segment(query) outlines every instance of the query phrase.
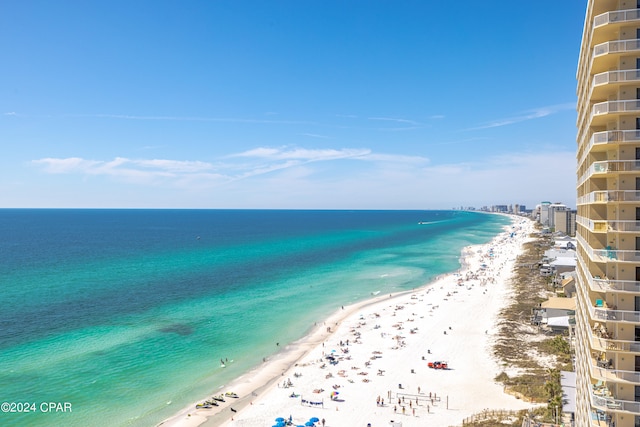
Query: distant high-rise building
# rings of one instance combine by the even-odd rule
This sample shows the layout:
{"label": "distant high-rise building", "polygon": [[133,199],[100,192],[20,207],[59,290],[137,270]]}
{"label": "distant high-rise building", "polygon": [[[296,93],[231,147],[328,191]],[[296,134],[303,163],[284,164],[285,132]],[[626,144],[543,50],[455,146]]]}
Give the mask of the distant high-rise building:
{"label": "distant high-rise building", "polygon": [[549,226],[549,207],[551,204],[551,202],[545,201],[539,205],[539,222],[544,226]]}
{"label": "distant high-rise building", "polygon": [[566,210],[556,210],[554,213],[554,231],[558,231],[563,233],[569,236],[575,236],[576,230],[576,210],[564,209]]}
{"label": "distant high-rise building", "polygon": [[577,391],[576,426],[640,427],[640,170],[640,2],[636,0],[588,0],[577,73],[577,263],[576,362]]}
{"label": "distant high-rise building", "polygon": [[556,216],[555,214],[558,212],[562,212],[570,210],[569,209],[569,208],[563,204],[559,203],[553,203],[548,206],[548,223],[547,225],[551,228],[556,228],[555,220]]}

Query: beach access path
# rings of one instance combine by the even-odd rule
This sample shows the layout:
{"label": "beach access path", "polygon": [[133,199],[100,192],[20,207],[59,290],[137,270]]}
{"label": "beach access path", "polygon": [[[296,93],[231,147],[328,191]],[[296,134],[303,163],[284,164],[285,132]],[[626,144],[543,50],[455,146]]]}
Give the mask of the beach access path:
{"label": "beach access path", "polygon": [[[275,425],[277,418],[291,419],[294,426],[303,425],[313,417],[324,419],[326,427],[389,426],[391,421],[399,422],[404,427],[461,425],[463,419],[484,410],[517,410],[531,408],[532,404],[525,402],[503,392],[503,386],[493,379],[502,371],[492,352],[498,314],[508,301],[514,263],[534,229],[533,221],[515,217],[513,224],[487,244],[467,247],[463,252],[463,267],[458,272],[443,276],[422,288],[408,292],[382,296],[338,310],[306,337],[287,346],[284,351],[253,371],[239,378],[224,391],[237,392],[239,399],[227,398],[225,403],[210,409],[195,409],[195,404],[161,425],[176,427],[214,426],[237,427],[259,427]],[[435,361],[447,362],[447,369],[431,369],[428,364]]]}

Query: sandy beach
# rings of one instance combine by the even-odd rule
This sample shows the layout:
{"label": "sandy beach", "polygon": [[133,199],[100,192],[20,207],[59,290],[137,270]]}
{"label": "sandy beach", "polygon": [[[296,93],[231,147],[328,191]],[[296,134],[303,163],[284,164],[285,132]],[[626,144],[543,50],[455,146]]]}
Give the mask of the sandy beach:
{"label": "sandy beach", "polygon": [[[225,402],[217,401],[218,406],[196,409],[196,403],[160,425],[174,427],[217,426],[236,427],[277,425],[276,418],[291,419],[292,425],[304,425],[313,417],[318,418],[317,426],[341,427],[354,426],[388,426],[392,421],[405,427],[431,425],[436,426],[461,425],[463,419],[485,409],[520,410],[533,406],[503,392],[503,387],[493,380],[501,370],[491,351],[498,313],[509,297],[509,283],[514,263],[533,229],[533,221],[514,217],[514,224],[487,244],[464,248],[462,256],[463,266],[458,272],[443,276],[420,289],[391,295],[379,295],[359,304],[342,307],[303,339],[285,346],[282,351],[220,391]],[[429,368],[429,362],[446,362],[446,369]]]}

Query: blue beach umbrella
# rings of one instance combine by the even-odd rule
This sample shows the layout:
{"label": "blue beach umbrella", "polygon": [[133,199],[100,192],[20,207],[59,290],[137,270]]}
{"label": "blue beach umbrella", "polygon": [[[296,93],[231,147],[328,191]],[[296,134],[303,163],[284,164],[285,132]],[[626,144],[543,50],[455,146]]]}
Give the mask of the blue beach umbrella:
{"label": "blue beach umbrella", "polygon": [[309,421],[305,423],[305,426],[312,427],[310,426],[314,426],[314,423],[310,421]]}
{"label": "blue beach umbrella", "polygon": [[283,422],[286,420],[282,417],[279,417],[274,420],[279,423],[279,422]]}
{"label": "blue beach umbrella", "polygon": [[317,423],[319,420],[320,419],[316,417],[312,417],[311,419],[310,417],[310,421],[314,423]]}

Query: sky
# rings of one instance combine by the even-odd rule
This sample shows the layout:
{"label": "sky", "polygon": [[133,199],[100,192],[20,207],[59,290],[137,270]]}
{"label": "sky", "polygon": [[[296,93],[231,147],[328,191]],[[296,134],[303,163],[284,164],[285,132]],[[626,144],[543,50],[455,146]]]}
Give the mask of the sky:
{"label": "sky", "polygon": [[0,5],[0,208],[258,208],[281,209],[444,209],[520,203],[530,208],[544,200],[576,207],[576,70],[587,0],[488,1],[344,0],[66,1],[3,0]]}

